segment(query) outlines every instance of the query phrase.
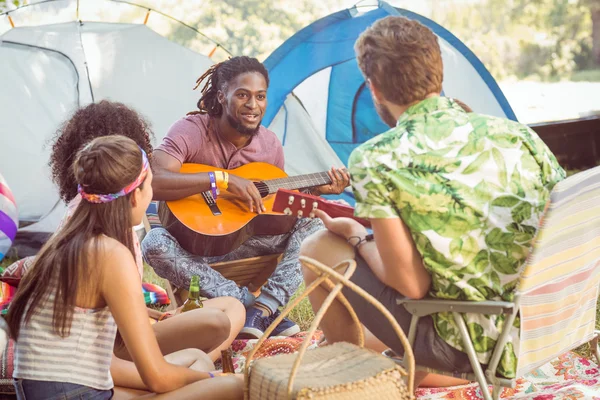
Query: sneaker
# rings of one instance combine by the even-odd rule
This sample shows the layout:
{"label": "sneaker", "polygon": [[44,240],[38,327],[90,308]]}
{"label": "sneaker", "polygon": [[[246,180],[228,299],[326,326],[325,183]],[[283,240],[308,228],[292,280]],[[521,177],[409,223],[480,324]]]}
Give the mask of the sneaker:
{"label": "sneaker", "polygon": [[[286,337],[291,336],[300,332],[299,326],[292,321],[287,318],[284,318],[273,331],[269,337],[278,336],[284,336]],[[263,318],[267,319],[266,326],[270,325],[280,314],[280,312],[278,309],[273,315]]]}
{"label": "sneaker", "polygon": [[262,311],[253,307],[247,308],[245,324],[240,332],[237,337],[239,339],[258,339],[263,336],[265,330],[268,326],[268,317],[263,317]]}

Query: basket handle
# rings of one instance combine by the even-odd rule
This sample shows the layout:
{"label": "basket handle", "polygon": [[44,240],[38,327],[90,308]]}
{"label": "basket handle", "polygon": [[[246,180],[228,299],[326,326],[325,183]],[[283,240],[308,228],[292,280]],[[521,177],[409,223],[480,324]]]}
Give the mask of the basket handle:
{"label": "basket handle", "polygon": [[[339,282],[325,300],[318,314],[316,315],[309,332],[312,334],[334,298],[333,291],[337,289],[336,294],[344,285],[352,290],[373,306],[386,317],[401,342],[404,349],[404,356],[408,370],[408,380],[407,385],[409,393],[414,393],[414,384],[415,362],[412,348],[401,327],[391,313],[375,298],[360,287],[349,280],[347,274],[342,275],[337,272],[337,266],[332,269],[316,260],[305,256],[300,256],[299,258],[302,264],[306,266],[319,275],[325,274],[333,278]],[[288,384],[288,397],[291,392],[292,383],[295,377],[296,370],[299,366],[308,345],[306,340],[300,349],[292,370],[292,375]],[[354,260],[351,260],[353,267],[353,273],[356,264]],[[338,265],[338,266],[350,262],[345,261]]]}
{"label": "basket handle", "polygon": [[[283,318],[307,296],[324,282],[331,290],[314,319],[306,336],[311,338],[332,302],[337,297],[349,312],[358,329],[358,336],[360,348],[364,346],[364,335],[360,327],[360,323],[353,309],[345,297],[340,292],[345,285],[358,294],[380,311],[388,320],[401,342],[405,350],[405,358],[408,369],[408,380],[407,384],[409,393],[413,393],[415,362],[411,347],[402,329],[389,311],[375,298],[349,280],[356,267],[356,260],[346,260],[331,268],[311,258],[301,256],[299,261],[317,274],[317,278],[309,285],[303,293],[291,302],[273,322],[259,340],[248,356],[244,370],[245,385],[244,390],[244,400],[249,400],[249,371],[250,363],[258,349]],[[293,366],[288,383],[288,398],[291,398],[292,387],[299,367],[310,342],[306,338],[303,342]],[[343,276],[337,271],[345,268]],[[330,278],[334,278],[338,283],[334,285]]]}
{"label": "basket handle", "polygon": [[[265,331],[261,338],[257,342],[247,357],[244,369],[244,399],[249,400],[249,367],[256,353],[261,346],[271,333],[284,318],[305,298],[319,286],[324,282],[330,290],[334,286],[328,275],[320,274],[320,276],[311,283],[305,290],[305,291],[288,304],[280,314]],[[343,304],[350,314],[356,326],[360,328],[360,322],[352,307],[343,294],[339,294],[338,299]],[[335,266],[334,269],[345,269],[345,275],[351,276],[355,270],[356,264],[354,260],[348,260]],[[359,345],[362,347],[364,346],[364,332],[359,328],[357,333]],[[310,336],[306,336],[311,338],[314,333],[314,329]],[[307,343],[308,346],[309,341],[304,340],[303,344]]]}

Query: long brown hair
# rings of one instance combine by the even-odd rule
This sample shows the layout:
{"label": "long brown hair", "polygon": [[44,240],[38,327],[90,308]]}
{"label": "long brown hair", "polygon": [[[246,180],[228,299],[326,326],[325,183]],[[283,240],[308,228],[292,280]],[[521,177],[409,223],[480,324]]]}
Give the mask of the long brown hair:
{"label": "long brown hair", "polygon": [[[132,209],[130,198],[132,193],[106,203],[91,203],[83,199],[65,225],[44,245],[30,270],[23,279],[7,315],[8,324],[13,338],[17,341],[22,321],[26,324],[52,291],[56,294],[53,306],[53,324],[55,333],[63,337],[69,336],[75,304],[77,300],[93,298],[99,292],[95,285],[103,277],[95,266],[95,262],[101,251],[99,240],[101,235],[115,239],[127,247],[134,254],[132,235]],[[134,141],[123,136],[112,135],[95,139],[78,152],[73,167],[73,171],[76,181],[85,188],[86,193],[103,194],[117,193],[137,178],[142,169],[142,152]]]}

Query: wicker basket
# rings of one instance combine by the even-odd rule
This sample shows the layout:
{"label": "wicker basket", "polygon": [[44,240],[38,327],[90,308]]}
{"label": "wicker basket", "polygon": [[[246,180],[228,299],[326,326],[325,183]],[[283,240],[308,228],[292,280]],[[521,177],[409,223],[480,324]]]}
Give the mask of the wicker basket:
{"label": "wicker basket", "polygon": [[[245,368],[245,385],[244,396],[245,400],[315,399],[338,400],[399,400],[413,399],[414,361],[412,351],[402,330],[389,311],[382,306],[377,300],[349,280],[356,267],[355,260],[348,260],[332,268],[306,257],[300,257],[301,262],[317,274],[317,279],[307,287],[304,293],[291,302],[266,331],[248,356]],[[364,348],[364,337],[361,329],[357,333],[359,346],[348,343],[338,343],[306,351],[310,341],[305,339],[297,354],[279,355],[252,362],[254,355],[264,341],[285,316],[303,299],[321,284],[328,286],[330,291],[321,308],[316,315],[306,337],[311,338],[328,308],[336,298],[347,308],[357,327],[359,322],[351,306],[340,292],[344,285],[356,292],[377,308],[388,320],[405,348],[405,363],[408,369],[408,373],[391,359]]]}

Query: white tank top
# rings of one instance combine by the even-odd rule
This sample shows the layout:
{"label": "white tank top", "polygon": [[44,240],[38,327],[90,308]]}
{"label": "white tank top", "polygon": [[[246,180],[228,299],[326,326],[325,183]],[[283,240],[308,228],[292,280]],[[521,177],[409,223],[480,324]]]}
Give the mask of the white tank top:
{"label": "white tank top", "polygon": [[51,292],[42,303],[26,325],[22,319],[19,337],[16,344],[14,377],[20,379],[27,379],[45,381],[67,382],[86,386],[101,390],[108,390],[114,386],[110,371],[111,360],[117,327],[111,313],[107,307],[100,309],[91,309],[75,308],[69,336],[63,338],[54,333],[52,320],[55,293]]}

